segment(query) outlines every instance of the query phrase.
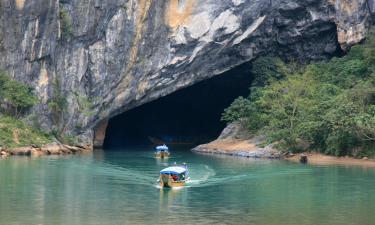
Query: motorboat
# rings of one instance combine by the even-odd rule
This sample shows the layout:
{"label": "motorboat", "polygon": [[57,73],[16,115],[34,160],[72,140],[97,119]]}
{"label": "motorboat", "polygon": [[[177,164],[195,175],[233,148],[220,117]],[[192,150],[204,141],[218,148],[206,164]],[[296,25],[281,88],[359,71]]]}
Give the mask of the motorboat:
{"label": "motorboat", "polygon": [[160,175],[159,179],[160,187],[165,187],[170,188],[181,187],[185,186],[186,182],[190,179],[188,176],[188,169],[186,164],[182,164],[184,165],[177,165],[169,167],[166,168],[160,171]]}
{"label": "motorboat", "polygon": [[156,147],[155,148],[155,157],[158,158],[168,158],[170,155],[169,148],[164,144]]}

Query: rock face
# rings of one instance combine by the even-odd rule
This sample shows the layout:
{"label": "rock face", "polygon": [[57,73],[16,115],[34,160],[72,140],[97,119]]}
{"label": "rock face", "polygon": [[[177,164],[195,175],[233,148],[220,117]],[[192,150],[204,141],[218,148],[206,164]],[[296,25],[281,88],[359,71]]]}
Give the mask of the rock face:
{"label": "rock face", "polygon": [[192,149],[192,151],[203,153],[231,155],[236,156],[254,158],[279,159],[283,156],[282,152],[274,148],[272,144],[262,147],[265,137],[254,137],[249,133],[247,129],[237,122],[233,122],[225,128],[217,139],[209,143],[200,145]]}
{"label": "rock face", "polygon": [[219,139],[229,139],[227,138],[236,139],[250,139],[252,136],[249,132],[247,128],[243,126],[240,122],[233,122],[229,124],[228,124],[224,130],[222,132],[218,138]]}
{"label": "rock face", "polygon": [[[98,125],[103,130],[102,124],[111,117],[132,108],[221,73],[233,67],[263,54],[273,54],[288,58],[297,58],[301,60],[317,60],[329,57],[364,39],[368,29],[371,25],[375,6],[374,0],[228,0],[168,0],[164,1],[148,0],[2,0],[0,4],[0,67],[16,79],[32,85],[42,102],[30,111],[30,116],[37,116],[41,126],[47,130],[55,129],[65,134],[80,136],[82,142],[92,143],[94,136],[94,128]],[[50,103],[60,98],[66,99],[67,103],[60,109],[49,107]],[[98,131],[99,136],[96,141],[100,143],[103,133]]]}

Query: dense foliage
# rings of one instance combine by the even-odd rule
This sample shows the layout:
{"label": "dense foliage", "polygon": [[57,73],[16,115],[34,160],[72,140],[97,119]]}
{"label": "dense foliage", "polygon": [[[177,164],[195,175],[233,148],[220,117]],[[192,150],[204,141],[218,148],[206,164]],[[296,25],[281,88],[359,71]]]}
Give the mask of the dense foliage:
{"label": "dense foliage", "polygon": [[368,156],[375,156],[375,39],[370,37],[364,44],[352,47],[351,51],[343,58],[335,58],[327,62],[312,64],[298,67],[294,64],[285,64],[280,59],[264,58],[258,59],[253,65],[253,73],[256,81],[252,87],[250,96],[246,98],[241,97],[235,100],[230,107],[226,109],[222,119],[228,122],[239,120],[246,124],[251,131],[256,134],[265,134],[270,142],[277,143],[280,148],[285,150],[298,151],[306,150],[306,145],[310,149],[314,149],[328,154],[339,155],[352,155],[357,157]]}

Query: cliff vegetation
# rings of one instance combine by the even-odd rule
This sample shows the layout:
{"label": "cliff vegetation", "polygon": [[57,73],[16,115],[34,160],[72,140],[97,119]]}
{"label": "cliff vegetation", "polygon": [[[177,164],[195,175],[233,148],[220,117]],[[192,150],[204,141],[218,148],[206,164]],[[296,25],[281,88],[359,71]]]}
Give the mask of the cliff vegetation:
{"label": "cliff vegetation", "polygon": [[250,88],[251,93],[247,98],[239,97],[224,111],[222,119],[228,122],[239,121],[243,124],[254,134],[267,135],[267,143],[276,143],[277,147],[282,150],[296,152],[314,150],[327,154],[339,156],[348,155],[356,157],[375,157],[375,36],[370,36],[363,44],[352,47],[349,53],[341,58],[334,58],[326,62],[314,63],[307,65],[299,65],[293,62],[285,63],[277,58],[265,57],[257,59],[253,64],[252,72],[255,80]]}
{"label": "cliff vegetation", "polygon": [[37,124],[31,125],[26,124],[23,120],[33,121],[32,116],[25,118],[23,117],[27,110],[38,102],[38,98],[33,93],[31,87],[20,82],[13,80],[5,72],[0,72],[0,148],[9,148],[23,146],[29,146],[34,145],[39,146],[51,142],[51,137],[37,128]]}

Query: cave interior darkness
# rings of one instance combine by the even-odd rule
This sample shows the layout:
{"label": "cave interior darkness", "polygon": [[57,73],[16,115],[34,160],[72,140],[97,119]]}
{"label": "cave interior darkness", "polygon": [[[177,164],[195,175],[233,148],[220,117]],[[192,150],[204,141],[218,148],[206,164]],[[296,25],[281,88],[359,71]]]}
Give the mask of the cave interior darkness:
{"label": "cave interior darkness", "polygon": [[132,147],[144,147],[153,145],[149,138],[156,139],[173,145],[174,142],[195,145],[208,142],[218,137],[221,132],[225,127],[225,122],[221,121],[221,117],[223,110],[231,104],[233,100],[240,96],[248,96],[252,77],[250,71],[251,68],[249,63],[245,63],[230,70],[222,74],[196,84],[130,110],[114,117],[109,120],[104,141],[104,149],[122,149]]}

